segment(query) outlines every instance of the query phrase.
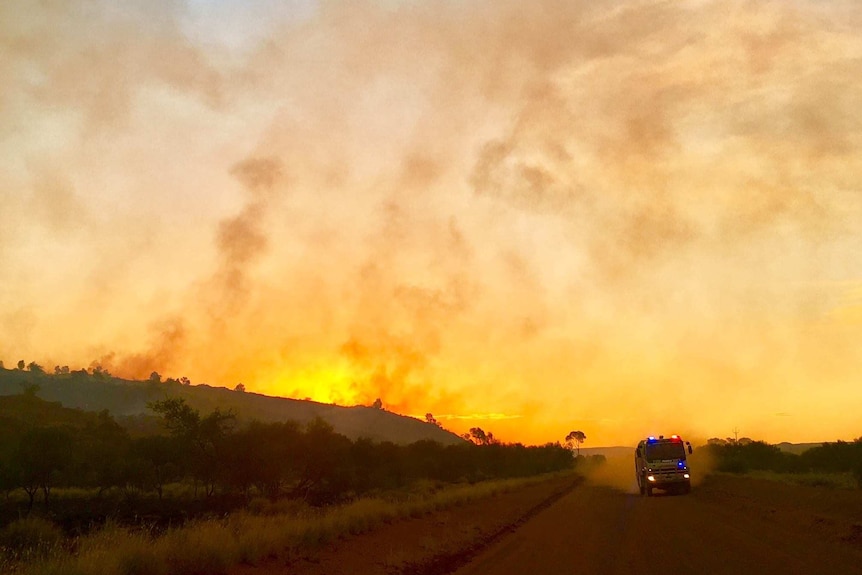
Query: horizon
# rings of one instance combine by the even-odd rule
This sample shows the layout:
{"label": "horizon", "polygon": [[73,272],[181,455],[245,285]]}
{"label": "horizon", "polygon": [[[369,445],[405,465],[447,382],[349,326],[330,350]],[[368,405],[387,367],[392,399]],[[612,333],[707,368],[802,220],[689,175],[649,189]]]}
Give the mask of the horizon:
{"label": "horizon", "polygon": [[[242,391],[246,393],[273,399],[284,399],[303,402],[308,402],[345,408],[361,407],[371,409],[376,408],[369,404],[344,404],[319,402],[309,398],[300,398],[265,394],[253,391]],[[794,442],[783,440],[775,441],[757,437],[749,437],[744,435],[737,440],[761,441],[773,445],[779,445],[783,444],[798,445],[833,443],[837,441],[854,442],[858,437],[813,441]],[[586,441],[579,446],[579,451],[586,451],[608,449],[633,449],[642,437],[637,437],[631,445],[619,443],[608,445],[592,445],[587,443],[589,436]],[[189,387],[204,386],[213,389],[220,389],[233,392],[237,390],[223,386],[210,384],[205,382],[191,382],[184,384],[178,378],[168,377],[160,380],[162,384],[172,383]],[[498,436],[492,426],[482,431],[494,432],[495,438],[506,444],[523,443],[527,445],[542,445],[550,443],[565,443],[560,438],[550,438],[533,442],[525,442],[518,440],[509,440]],[[704,447],[710,439],[737,441],[728,435],[723,437],[719,434],[713,434],[709,437],[698,437],[690,438],[683,435],[683,440],[690,441],[694,447]],[[428,420],[424,414],[402,413],[388,409],[385,405],[378,409],[400,416],[411,418],[424,423]],[[442,424],[445,421],[450,422],[446,415],[437,416],[433,414],[443,430],[462,437],[470,430],[454,430]],[[58,374],[45,370],[41,375],[46,376],[69,375],[82,371],[90,376],[95,374],[85,368],[73,369],[69,368],[71,372]],[[8,367],[0,359],[0,370],[12,372],[17,371],[33,373],[28,366],[24,370]],[[148,383],[148,379],[132,379],[120,378],[107,372],[107,377],[124,380],[133,383]],[[658,435],[657,431],[643,436]],[[39,367],[45,369],[42,365],[35,362]]]}
{"label": "horizon", "polygon": [[152,371],[272,395],[346,404],[382,402],[395,412],[432,413],[460,433],[478,425],[506,441],[541,442],[578,430],[607,445],[663,429],[689,437],[710,436],[710,430],[797,442],[825,437],[858,437],[862,397],[862,129],[862,7],[852,2],[712,0],[670,4],[656,0],[521,3],[364,0],[360,2],[200,0],[115,3],[99,0],[85,3],[0,3],[0,148],[6,161],[0,184],[0,359],[102,367],[119,376],[145,379]]}

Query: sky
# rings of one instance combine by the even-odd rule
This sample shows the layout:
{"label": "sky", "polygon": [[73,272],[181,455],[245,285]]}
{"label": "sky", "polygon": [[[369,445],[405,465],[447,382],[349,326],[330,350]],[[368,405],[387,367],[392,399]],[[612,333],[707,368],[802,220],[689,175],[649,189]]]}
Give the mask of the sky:
{"label": "sky", "polygon": [[382,401],[387,410],[423,417],[428,412],[459,434],[476,425],[506,441],[561,441],[570,430],[584,430],[588,445],[630,445],[649,434],[680,433],[693,438],[745,436],[772,442],[852,439],[862,435],[862,73],[862,5],[852,0],[708,1],[464,1],[380,0],[41,2],[6,0],[0,4],[0,353],[7,369],[22,359],[43,365],[102,366],[120,377],[146,378],[151,372],[231,388],[241,381],[249,391],[349,405]]}

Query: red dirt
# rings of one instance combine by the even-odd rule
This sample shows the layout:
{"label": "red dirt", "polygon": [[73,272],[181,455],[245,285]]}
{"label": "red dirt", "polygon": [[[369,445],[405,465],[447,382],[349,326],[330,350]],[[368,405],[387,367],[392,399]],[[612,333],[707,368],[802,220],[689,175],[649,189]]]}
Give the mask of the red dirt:
{"label": "red dirt", "polygon": [[340,574],[363,575],[438,575],[449,572],[465,562],[474,554],[492,542],[517,528],[520,524],[570,491],[580,480],[575,477],[557,478],[415,518],[394,521],[368,533],[344,538],[307,553],[305,557],[284,562],[272,562],[258,567],[240,566],[231,571],[231,575],[336,575]]}
{"label": "red dirt", "polygon": [[713,574],[750,573],[827,573],[834,575],[862,573],[862,491],[809,487],[723,475],[710,477],[686,496],[641,497],[629,490],[559,478],[417,518],[396,521],[368,533],[336,541],[287,564],[272,562],[261,567],[239,566],[230,575],[380,575],[440,575],[457,571],[457,575],[484,575],[526,573],[620,573],[649,572],[655,565],[668,572]]}

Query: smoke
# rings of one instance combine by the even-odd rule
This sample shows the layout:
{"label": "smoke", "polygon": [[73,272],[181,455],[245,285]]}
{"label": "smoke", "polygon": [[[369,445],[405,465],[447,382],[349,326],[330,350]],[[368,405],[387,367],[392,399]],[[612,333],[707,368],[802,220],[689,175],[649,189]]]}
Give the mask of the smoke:
{"label": "smoke", "polygon": [[235,165],[230,171],[243,185],[249,198],[239,214],[219,222],[217,229],[216,244],[220,258],[219,267],[214,276],[216,282],[224,291],[225,304],[229,307],[248,290],[250,269],[257,260],[264,255],[268,246],[268,235],[265,228],[265,222],[278,186],[283,178],[281,163],[275,158],[249,158]]}
{"label": "smoke", "polygon": [[185,351],[184,346],[186,335],[186,330],[180,318],[172,318],[156,323],[150,327],[150,343],[146,352],[120,355],[114,352],[106,354],[98,361],[94,363],[114,374],[142,379],[148,378],[153,371],[161,370],[169,374],[173,373]]}
{"label": "smoke", "polygon": [[[209,9],[177,0],[116,5],[98,0],[75,4],[4,2],[0,8],[0,150],[9,165],[0,176],[0,307],[22,327],[0,331],[2,353],[82,365],[100,357],[118,374],[145,376],[151,371],[232,387],[238,380],[257,391],[348,403],[369,403],[378,397],[398,412],[451,414],[455,426],[463,414],[496,413],[494,436],[539,441],[561,439],[554,431],[581,427],[599,443],[630,443],[644,428],[681,420],[706,437],[737,425],[775,440],[854,434],[851,415],[834,416],[834,404],[862,407],[854,376],[860,369],[858,306],[849,295],[859,288],[862,204],[861,40],[862,10],[853,2],[557,2],[422,2],[296,2],[276,8],[267,3]],[[239,38],[215,23],[226,10],[249,35]],[[765,411],[805,414],[791,422],[761,414]]]}

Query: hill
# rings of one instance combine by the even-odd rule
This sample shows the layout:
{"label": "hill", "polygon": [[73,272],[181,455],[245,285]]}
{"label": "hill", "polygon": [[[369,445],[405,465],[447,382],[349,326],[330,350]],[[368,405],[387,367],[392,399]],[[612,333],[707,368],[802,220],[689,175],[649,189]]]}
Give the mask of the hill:
{"label": "hill", "polygon": [[275,397],[205,385],[185,385],[173,381],[161,383],[131,380],[80,371],[58,375],[0,368],[0,396],[20,395],[28,386],[38,386],[36,393],[38,397],[49,402],[58,402],[62,407],[90,411],[108,410],[118,421],[131,427],[153,426],[155,421],[147,407],[147,403],[171,397],[183,397],[190,406],[206,414],[217,408],[234,410],[240,421],[258,420],[264,422],[296,421],[303,424],[319,417],[331,424],[336,432],[353,439],[364,437],[379,441],[407,444],[426,439],[445,444],[455,444],[464,441],[455,434],[420,420],[379,409],[363,406],[346,407],[303,400]]}
{"label": "hill", "polygon": [[819,447],[824,444],[822,442],[814,443],[801,443],[795,444],[787,442],[783,442],[776,445],[781,451],[790,453],[798,455],[812,448]]}
{"label": "hill", "polygon": [[58,402],[51,402],[39,399],[34,394],[0,395],[0,429],[4,429],[9,426],[19,427],[34,423],[73,428],[83,428],[89,425],[97,423],[98,417],[96,413],[65,407]]}

